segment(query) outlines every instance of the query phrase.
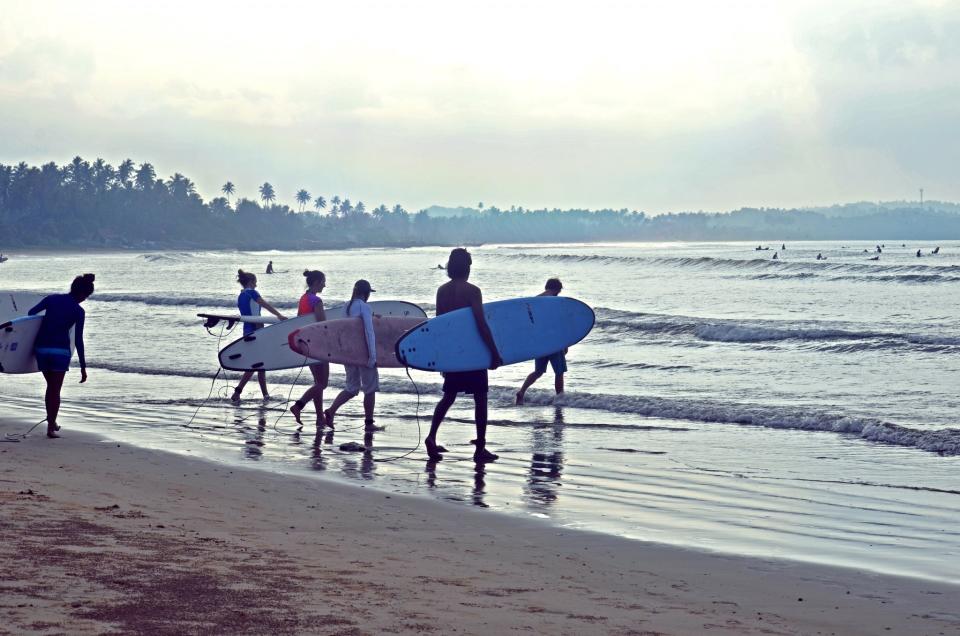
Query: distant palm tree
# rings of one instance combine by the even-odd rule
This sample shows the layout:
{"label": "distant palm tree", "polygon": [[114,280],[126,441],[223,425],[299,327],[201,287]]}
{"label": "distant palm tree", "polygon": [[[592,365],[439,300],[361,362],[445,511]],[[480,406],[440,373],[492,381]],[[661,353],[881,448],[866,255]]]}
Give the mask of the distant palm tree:
{"label": "distant palm tree", "polygon": [[230,202],[230,198],[235,192],[235,187],[232,182],[228,181],[221,187],[221,192],[225,194],[227,199],[228,203]]}
{"label": "distant palm tree", "polygon": [[384,220],[389,213],[388,207],[382,204],[376,208],[372,211],[372,215],[378,222]]}
{"label": "distant palm tree", "polygon": [[186,198],[196,193],[195,185],[191,180],[180,173],[175,173],[166,183],[169,192],[176,198]]}
{"label": "distant palm tree", "polygon": [[126,159],[118,166],[116,175],[120,186],[125,188],[130,186],[130,179],[134,172],[134,163],[130,158]]}
{"label": "distant palm tree", "polygon": [[149,190],[154,184],[156,176],[153,166],[149,163],[142,163],[140,167],[136,172],[135,181],[137,188],[141,190]]}
{"label": "distant palm tree", "polygon": [[296,194],[295,197],[300,206],[300,212],[303,212],[303,207],[313,199],[309,192],[304,189],[299,189]]}
{"label": "distant palm tree", "polygon": [[264,184],[259,187],[260,198],[264,203],[265,208],[267,204],[272,204],[276,199],[275,191],[273,187],[269,182],[265,182]]}
{"label": "distant palm tree", "polygon": [[314,201],[314,207],[318,212],[326,207],[327,203],[323,196],[317,196]]}
{"label": "distant palm tree", "polygon": [[406,213],[406,211],[401,204],[396,204],[393,209],[393,214],[402,215]]}
{"label": "distant palm tree", "polygon": [[337,216],[341,209],[341,205],[342,201],[338,195],[335,195],[331,200],[331,216]]}
{"label": "distant palm tree", "polygon": [[365,209],[366,211],[365,204],[361,201],[360,200],[355,207],[355,212],[359,215],[361,215],[365,214]]}
{"label": "distant palm tree", "polygon": [[339,205],[339,209],[341,216],[345,217],[349,215],[353,211],[353,207],[349,199],[347,198],[341,201]]}

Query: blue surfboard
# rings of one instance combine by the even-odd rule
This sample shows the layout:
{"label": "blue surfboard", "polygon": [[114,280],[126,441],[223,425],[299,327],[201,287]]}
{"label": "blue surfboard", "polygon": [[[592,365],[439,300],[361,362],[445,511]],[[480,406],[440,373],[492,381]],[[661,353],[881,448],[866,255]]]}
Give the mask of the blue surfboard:
{"label": "blue surfboard", "polygon": [[[579,342],[592,330],[595,320],[594,310],[581,301],[566,297],[539,296],[484,303],[483,311],[505,366],[549,355]],[[408,367],[430,371],[450,372],[488,369],[491,363],[491,354],[480,336],[471,308],[462,308],[434,318],[411,330],[398,340],[396,350],[398,359]]]}

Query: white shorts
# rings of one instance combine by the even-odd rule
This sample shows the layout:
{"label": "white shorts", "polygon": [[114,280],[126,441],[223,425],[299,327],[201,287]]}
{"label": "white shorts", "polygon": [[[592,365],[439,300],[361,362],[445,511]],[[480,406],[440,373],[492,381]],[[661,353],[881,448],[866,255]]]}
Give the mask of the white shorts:
{"label": "white shorts", "polygon": [[365,394],[373,393],[379,391],[379,376],[377,367],[372,368],[361,366],[345,365],[346,377],[345,390],[349,393],[357,394],[361,391]]}

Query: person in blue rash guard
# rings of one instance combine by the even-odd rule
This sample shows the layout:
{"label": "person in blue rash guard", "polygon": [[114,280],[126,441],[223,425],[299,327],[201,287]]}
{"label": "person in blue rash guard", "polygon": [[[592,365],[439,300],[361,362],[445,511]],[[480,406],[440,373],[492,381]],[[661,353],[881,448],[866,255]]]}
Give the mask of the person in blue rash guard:
{"label": "person in blue rash guard", "polygon": [[47,384],[45,399],[47,430],[47,438],[59,438],[57,432],[60,428],[57,421],[61,400],[61,388],[71,360],[70,329],[74,328],[74,342],[80,364],[81,376],[80,383],[86,382],[87,377],[83,336],[85,313],[81,305],[94,291],[94,274],[87,273],[74,279],[69,293],[47,296],[27,312],[30,316],[45,311],[34,345],[34,352],[38,366]]}
{"label": "person in blue rash guard", "polygon": [[[257,277],[253,274],[239,269],[237,280],[242,287],[237,301],[239,312],[244,316],[261,316],[261,306],[281,320],[287,320],[256,291]],[[239,402],[242,391],[254,373],[253,369],[244,372],[231,398],[232,402]],[[264,401],[270,397],[267,390],[265,371],[257,370],[258,379]],[[245,337],[253,334],[263,324],[243,322],[243,333]]]}

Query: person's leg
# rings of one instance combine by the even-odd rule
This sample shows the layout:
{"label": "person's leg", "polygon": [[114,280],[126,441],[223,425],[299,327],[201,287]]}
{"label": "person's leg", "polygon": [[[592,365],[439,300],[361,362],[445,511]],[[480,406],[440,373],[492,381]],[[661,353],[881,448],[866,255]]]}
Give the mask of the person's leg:
{"label": "person's leg", "polygon": [[357,395],[357,392],[350,392],[346,390],[342,390],[337,396],[329,408],[324,411],[326,425],[333,428],[334,417],[341,406]]}
{"label": "person's leg", "polygon": [[431,460],[437,460],[442,459],[441,448],[436,443],[436,439],[439,427],[446,415],[451,405],[455,402],[457,395],[456,391],[445,391],[441,399],[436,406],[431,422],[431,427],[427,437],[424,439],[428,455]]}
{"label": "person's leg", "polygon": [[363,404],[365,416],[365,427],[369,429],[373,427],[374,423],[374,411],[376,400],[376,392],[364,393]]}
{"label": "person's leg", "polygon": [[46,381],[47,387],[45,395],[45,404],[47,416],[47,436],[51,438],[56,438],[60,436],[55,433],[59,428],[57,421],[61,400],[60,396],[62,385],[65,375],[63,371],[44,370],[43,375]]}
{"label": "person's leg", "polygon": [[523,405],[526,391],[544,374],[541,372],[536,370],[528,375],[520,389],[516,395],[516,405]]}
{"label": "person's leg", "polygon": [[333,427],[333,419],[339,408],[348,401],[359,393],[362,387],[361,382],[360,368],[352,365],[345,365],[345,388],[338,394],[333,403],[324,413],[327,426]]}
{"label": "person's leg", "polygon": [[259,385],[261,390],[262,394],[264,400],[268,400],[270,396],[269,397],[266,381],[266,375],[264,370],[257,371]]}
{"label": "person's leg", "polygon": [[302,424],[300,417],[301,412],[308,402],[313,401],[318,417],[318,426],[322,426],[322,407],[323,391],[326,386],[326,380],[322,373],[316,367],[320,366],[325,367],[329,366],[328,365],[314,365],[309,367],[314,380],[314,382],[305,392],[290,408],[290,410],[298,424]]}
{"label": "person's leg", "polygon": [[474,454],[474,460],[478,462],[493,462],[499,457],[485,449],[488,411],[488,397],[486,392],[478,392],[474,394],[475,411],[476,437],[476,448]]}
{"label": "person's leg", "polygon": [[555,375],[555,392],[558,395],[564,392],[564,374],[567,370],[567,367],[565,357],[565,351],[561,351],[553,355],[550,360],[553,371]]}
{"label": "person's leg", "polygon": [[564,392],[564,373],[559,373],[555,375],[555,391],[558,395]]}
{"label": "person's leg", "polygon": [[245,371],[241,377],[241,378],[234,390],[234,392],[231,398],[232,402],[239,402],[241,394],[245,386],[252,376],[255,371],[249,370],[251,371]]}

